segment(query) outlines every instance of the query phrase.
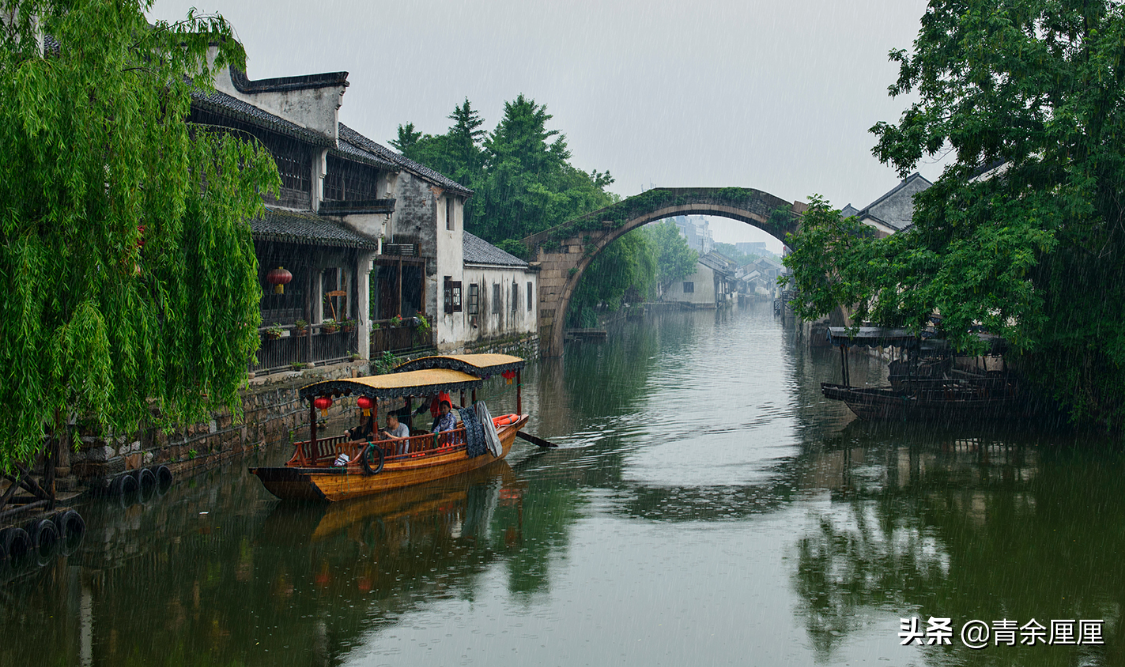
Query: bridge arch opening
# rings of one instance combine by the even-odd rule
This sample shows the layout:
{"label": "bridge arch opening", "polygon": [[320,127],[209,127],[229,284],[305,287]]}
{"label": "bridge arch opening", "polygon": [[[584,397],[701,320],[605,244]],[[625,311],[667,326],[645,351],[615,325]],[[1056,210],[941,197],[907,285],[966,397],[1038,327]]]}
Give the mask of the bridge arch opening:
{"label": "bridge arch opening", "polygon": [[789,202],[761,191],[743,188],[708,188],[674,189],[657,188],[523,239],[540,270],[539,289],[539,325],[540,349],[543,356],[562,356],[567,309],[585,271],[604,249],[629,232],[652,222],[677,216],[700,215],[721,217],[743,222],[758,228],[784,243],[787,234],[797,231],[798,215],[805,207],[799,202]]}

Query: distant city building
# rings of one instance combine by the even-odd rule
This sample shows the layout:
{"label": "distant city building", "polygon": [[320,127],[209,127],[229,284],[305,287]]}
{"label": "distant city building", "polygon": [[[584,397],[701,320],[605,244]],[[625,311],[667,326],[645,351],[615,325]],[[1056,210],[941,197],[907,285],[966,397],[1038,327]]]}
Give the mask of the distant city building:
{"label": "distant city building", "polygon": [[696,250],[701,254],[706,254],[714,250],[714,240],[707,219],[701,216],[677,216],[673,220],[690,247]]}
{"label": "distant city building", "polygon": [[775,254],[767,248],[766,242],[740,242],[735,244],[736,249],[740,252],[747,255],[758,255],[762,256]]}

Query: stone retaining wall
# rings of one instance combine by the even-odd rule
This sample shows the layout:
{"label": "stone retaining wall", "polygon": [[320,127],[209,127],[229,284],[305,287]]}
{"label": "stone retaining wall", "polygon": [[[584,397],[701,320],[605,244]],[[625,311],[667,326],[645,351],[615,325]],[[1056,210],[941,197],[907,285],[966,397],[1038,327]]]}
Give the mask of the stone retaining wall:
{"label": "stone retaining wall", "polygon": [[539,335],[535,333],[526,333],[521,335],[515,335],[475,341],[471,344],[466,344],[464,352],[468,354],[483,353],[508,354],[521,357],[529,361],[537,359],[539,355]]}
{"label": "stone retaining wall", "polygon": [[[169,434],[153,428],[129,435],[107,436],[79,433],[78,449],[65,452],[59,474],[70,477],[66,482],[97,488],[105,486],[114,476],[126,471],[161,464],[167,465],[175,475],[181,476],[205,469],[237,455],[258,449],[267,444],[292,442],[292,431],[308,423],[308,407],[299,400],[298,390],[302,386],[321,380],[368,375],[368,362],[360,361],[272,375],[250,380],[250,386],[242,392],[242,420],[236,423],[228,411],[214,413],[211,421],[192,425]],[[330,416],[340,413],[344,408],[338,404],[328,411]]]}

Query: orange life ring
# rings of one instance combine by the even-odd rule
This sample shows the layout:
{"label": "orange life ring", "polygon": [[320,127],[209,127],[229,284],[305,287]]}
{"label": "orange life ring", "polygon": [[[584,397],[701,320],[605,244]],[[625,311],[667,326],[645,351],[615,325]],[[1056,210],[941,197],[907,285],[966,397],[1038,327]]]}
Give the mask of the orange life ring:
{"label": "orange life ring", "polygon": [[494,426],[503,426],[515,423],[519,419],[519,415],[513,414],[504,415],[495,417],[493,419]]}

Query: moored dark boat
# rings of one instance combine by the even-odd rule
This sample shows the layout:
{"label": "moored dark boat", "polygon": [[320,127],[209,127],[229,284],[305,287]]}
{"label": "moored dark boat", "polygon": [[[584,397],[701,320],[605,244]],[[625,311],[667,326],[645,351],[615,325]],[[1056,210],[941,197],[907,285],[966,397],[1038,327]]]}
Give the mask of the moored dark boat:
{"label": "moored dark boat", "polygon": [[889,387],[863,388],[827,383],[822,383],[822,393],[827,398],[843,401],[854,414],[861,419],[875,421],[911,421],[924,422],[956,419],[962,421],[1017,418],[1023,416],[1022,403],[1017,395],[982,396],[971,393],[925,391],[912,394],[897,391]]}

